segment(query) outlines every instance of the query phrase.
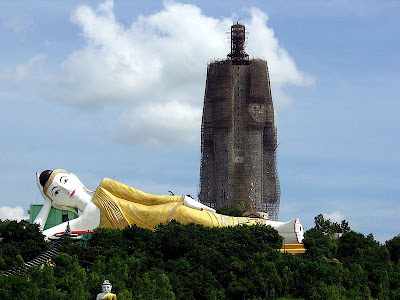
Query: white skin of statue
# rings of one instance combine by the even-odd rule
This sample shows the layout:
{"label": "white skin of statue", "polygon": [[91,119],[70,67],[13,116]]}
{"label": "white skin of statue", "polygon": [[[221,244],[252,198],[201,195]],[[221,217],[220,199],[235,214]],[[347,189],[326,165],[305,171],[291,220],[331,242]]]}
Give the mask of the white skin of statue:
{"label": "white skin of statue", "polygon": [[[58,205],[68,206],[76,208],[82,212],[78,218],[69,221],[70,225],[72,231],[85,230],[92,230],[98,227],[100,223],[100,209],[93,203],[92,198],[87,192],[80,180],[73,173],[58,173],[55,176],[47,191],[45,196],[38,180],[38,186],[41,191],[43,196],[45,199],[45,203],[34,222],[40,225],[42,229],[45,224],[53,202]],[[55,233],[64,232],[67,224],[66,222],[63,223],[43,231],[43,234],[49,237],[54,235]],[[40,176],[37,172],[37,178]]]}
{"label": "white skin of statue", "polygon": [[[61,206],[77,208],[81,213],[78,218],[69,221],[71,231],[84,231],[88,230],[92,231],[100,225],[100,210],[92,200],[92,196],[87,193],[88,191],[74,173],[66,173],[62,172],[56,174],[53,180],[47,190],[47,194],[43,194],[43,189],[39,182],[39,174],[36,173],[38,185],[46,202],[33,223],[38,223],[42,230],[45,224],[52,205],[55,206]],[[274,227],[285,240],[293,242],[294,230],[297,232],[297,242],[301,242],[303,238],[303,229],[297,218],[293,220],[286,222],[267,221],[266,225]],[[187,196],[185,196],[183,204],[193,209],[215,212],[215,210],[206,206]],[[65,222],[43,231],[43,234],[48,238],[57,233],[64,232],[68,223]]]}
{"label": "white skin of statue", "polygon": [[108,284],[109,285],[102,285],[102,293],[99,293],[96,298],[96,300],[101,300],[105,298],[110,292],[111,294],[112,285]]}
{"label": "white skin of statue", "polygon": [[[47,195],[43,194],[43,189],[39,182],[39,174],[36,173],[37,180],[39,189],[42,191],[42,194],[45,199],[45,203],[36,218],[34,222],[38,224],[43,229],[52,205],[52,203],[61,206],[67,206],[76,208],[83,213],[77,218],[69,221],[71,231],[93,230],[99,226],[100,222],[100,209],[92,202],[92,196],[87,193],[88,191],[77,177],[77,176],[72,173],[60,173],[56,174],[47,191]],[[185,196],[183,204],[194,209],[216,212],[215,210],[204,205],[189,197]],[[68,222],[65,222],[43,231],[43,233],[46,237],[50,237],[57,233],[64,232]]]}

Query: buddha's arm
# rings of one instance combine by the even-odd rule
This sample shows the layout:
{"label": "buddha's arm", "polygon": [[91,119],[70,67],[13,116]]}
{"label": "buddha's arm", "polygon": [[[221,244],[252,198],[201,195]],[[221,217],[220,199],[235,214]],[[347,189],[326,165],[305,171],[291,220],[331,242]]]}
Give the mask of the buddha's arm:
{"label": "buddha's arm", "polygon": [[34,223],[38,224],[41,230],[43,230],[47,220],[52,204],[51,206],[52,201],[43,193],[42,185],[41,187],[39,176],[40,176],[37,172],[36,174],[36,178],[38,187],[45,201],[45,203],[39,213],[36,217],[34,221]]}
{"label": "buddha's arm", "polygon": [[[84,212],[77,218],[69,221],[70,227],[72,231],[80,231],[93,230],[99,226],[100,222],[100,210],[93,204],[86,208]],[[57,233],[64,232],[67,226],[68,222],[67,221],[43,231],[43,234],[50,237]]]}
{"label": "buddha's arm", "polygon": [[102,180],[102,181],[96,191],[95,195],[103,190],[115,197],[119,199],[123,199],[127,201],[149,206],[163,204],[172,202],[176,203],[180,202],[184,198],[183,196],[161,195],[155,195],[146,193],[137,189],[113,180],[106,178]]}
{"label": "buddha's arm", "polygon": [[[69,221],[67,221],[43,231],[43,233],[47,238],[54,236],[54,234],[64,232],[67,226],[68,222]],[[76,224],[79,223],[81,217],[79,217],[70,221],[69,220],[70,227],[72,231],[81,230],[87,230],[85,229],[78,229],[76,228]]]}
{"label": "buddha's arm", "polygon": [[[184,205],[194,209],[202,211],[203,210],[214,212],[216,211],[211,208],[206,206],[192,198],[187,196],[155,195],[149,194],[129,186],[107,178],[104,178],[100,184],[100,189],[105,190],[112,195],[120,199],[123,199],[132,202],[148,206],[164,204],[173,202],[177,203],[183,200]],[[96,192],[100,193],[99,188]]]}
{"label": "buddha's arm", "polygon": [[36,217],[34,221],[34,223],[39,225],[39,226],[42,231],[46,223],[49,213],[51,209],[51,200],[47,199],[46,200],[46,201],[39,213]]}

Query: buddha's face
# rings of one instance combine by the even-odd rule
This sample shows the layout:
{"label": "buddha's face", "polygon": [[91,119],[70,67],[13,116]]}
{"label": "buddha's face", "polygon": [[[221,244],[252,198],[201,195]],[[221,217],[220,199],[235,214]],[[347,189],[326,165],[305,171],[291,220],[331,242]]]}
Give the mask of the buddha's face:
{"label": "buddha's face", "polygon": [[108,284],[109,285],[103,285],[102,288],[103,293],[110,293],[112,288],[112,286]]}
{"label": "buddha's face", "polygon": [[47,196],[56,203],[61,205],[70,206],[74,206],[77,199],[85,199],[83,197],[86,193],[83,186],[79,180],[74,174],[61,172],[55,175],[53,180],[47,190]]}

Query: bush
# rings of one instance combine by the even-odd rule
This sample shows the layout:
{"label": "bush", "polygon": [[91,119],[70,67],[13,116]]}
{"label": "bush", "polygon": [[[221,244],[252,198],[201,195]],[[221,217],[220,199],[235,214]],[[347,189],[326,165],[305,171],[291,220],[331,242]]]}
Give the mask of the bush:
{"label": "bush", "polygon": [[[351,231],[346,232],[337,241],[322,229],[330,228],[329,224],[307,231],[304,241],[307,251],[304,256],[295,256],[277,251],[282,246],[282,239],[274,229],[268,226],[240,226],[224,228],[209,228],[195,224],[183,225],[174,221],[166,225],[161,225],[154,231],[133,226],[123,229],[97,229],[87,245],[79,245],[66,238],[63,247],[64,253],[53,258],[56,267],[46,266],[30,269],[19,276],[0,276],[0,292],[4,299],[94,299],[101,290],[102,282],[107,278],[113,285],[113,290],[120,300],[141,299],[273,299],[280,297],[310,299],[400,299],[400,261],[396,256],[398,237],[386,242],[386,247],[375,241],[372,235],[367,236]],[[5,238],[0,245],[0,263],[4,268],[8,263],[21,264],[47,247],[36,225],[26,227],[26,223],[8,221],[0,223],[0,234]],[[33,249],[18,249],[30,245]],[[33,240],[26,240],[31,235]]]}

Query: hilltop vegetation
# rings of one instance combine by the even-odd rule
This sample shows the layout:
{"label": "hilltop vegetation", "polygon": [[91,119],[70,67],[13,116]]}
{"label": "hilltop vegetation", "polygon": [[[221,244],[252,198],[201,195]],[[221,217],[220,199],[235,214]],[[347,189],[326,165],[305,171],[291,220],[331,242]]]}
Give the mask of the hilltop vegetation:
{"label": "hilltop vegetation", "polygon": [[[308,252],[303,256],[294,256],[278,252],[283,240],[272,227],[248,226],[225,228],[208,228],[198,225],[182,225],[175,222],[159,226],[155,232],[134,226],[123,230],[111,229],[98,229],[86,245],[76,245],[67,240],[63,246],[64,253],[54,258],[55,266],[44,266],[40,268],[33,268],[18,276],[0,276],[0,294],[6,299],[94,299],[104,279],[109,279],[119,300],[128,299],[276,299],[280,297],[287,299],[400,299],[400,236],[395,237],[382,246],[371,235],[365,236],[350,230],[346,222],[338,224],[325,221],[321,215],[315,218],[316,225],[306,233],[305,244]],[[0,266],[2,270],[29,260],[46,249],[46,244],[36,225],[31,225],[26,222],[5,221],[0,224]],[[335,239],[337,231],[344,233],[339,239]]]}

